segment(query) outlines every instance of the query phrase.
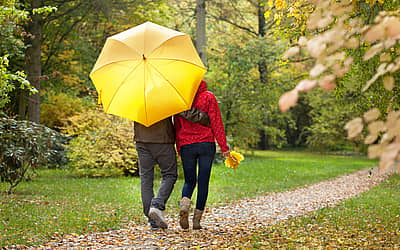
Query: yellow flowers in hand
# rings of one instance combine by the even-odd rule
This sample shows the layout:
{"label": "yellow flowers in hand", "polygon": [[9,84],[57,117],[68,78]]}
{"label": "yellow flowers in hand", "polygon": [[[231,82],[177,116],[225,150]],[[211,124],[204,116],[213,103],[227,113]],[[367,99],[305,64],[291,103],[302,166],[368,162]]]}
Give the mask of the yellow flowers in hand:
{"label": "yellow flowers in hand", "polygon": [[230,156],[226,158],[225,162],[225,166],[232,168],[233,168],[235,171],[237,167],[238,169],[238,166],[243,159],[244,161],[244,156],[238,152],[232,151],[230,152]]}

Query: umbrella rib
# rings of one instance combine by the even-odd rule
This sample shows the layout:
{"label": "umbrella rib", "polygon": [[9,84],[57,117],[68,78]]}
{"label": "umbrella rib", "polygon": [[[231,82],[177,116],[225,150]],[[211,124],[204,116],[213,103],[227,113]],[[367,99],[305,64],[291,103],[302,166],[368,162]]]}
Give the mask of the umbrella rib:
{"label": "umbrella rib", "polygon": [[177,88],[164,76],[157,68],[158,67],[153,66],[149,61],[149,65],[151,65],[155,70],[156,71],[172,86],[176,91],[185,104],[185,105],[189,104],[185,101],[185,99],[181,94]]}
{"label": "umbrella rib", "polygon": [[107,113],[115,98],[114,98],[116,94],[119,90],[124,84],[123,84],[127,78],[128,78],[130,74],[138,68],[141,64],[140,62],[139,64],[135,65],[137,66],[133,68],[126,76],[121,82],[122,84],[120,84],[114,93],[108,106],[105,110],[105,113]]}
{"label": "umbrella rib", "polygon": [[126,46],[129,50],[133,50],[136,51],[139,55],[142,54],[136,47],[132,47],[121,41],[117,39],[111,39],[114,41],[124,46],[125,48]]}
{"label": "umbrella rib", "polygon": [[[140,57],[139,59],[129,58],[122,60],[117,60],[109,62],[106,63],[101,65],[97,65],[97,61],[94,67],[91,72],[92,73],[97,70],[112,63],[129,60],[141,60],[142,58]],[[139,55],[141,55],[140,51],[138,51],[136,47],[131,47],[126,44],[118,39],[109,38],[106,40],[112,41],[121,45],[127,48],[128,48],[128,50],[134,51]]]}
{"label": "umbrella rib", "polygon": [[147,59],[152,60],[158,60],[173,61],[178,61],[187,63],[195,66],[202,69],[206,70],[206,68],[201,66],[199,66],[199,65],[189,61],[181,59],[167,58],[156,58],[152,57]]}
{"label": "umbrella rib", "polygon": [[[103,68],[104,67],[108,66],[109,65],[121,62],[130,61],[142,61],[143,59],[141,58],[139,59],[128,59],[116,61],[112,61],[108,63],[104,64],[97,68],[96,67],[96,71]],[[90,73],[90,74],[91,75],[93,72]]]}
{"label": "umbrella rib", "polygon": [[[152,52],[156,50],[162,46],[168,41],[174,38],[182,36],[188,36],[188,34],[182,33],[178,31],[177,32],[182,34],[179,34],[171,35],[162,41],[160,42],[158,46],[152,49]],[[144,41],[145,43],[145,40]]]}

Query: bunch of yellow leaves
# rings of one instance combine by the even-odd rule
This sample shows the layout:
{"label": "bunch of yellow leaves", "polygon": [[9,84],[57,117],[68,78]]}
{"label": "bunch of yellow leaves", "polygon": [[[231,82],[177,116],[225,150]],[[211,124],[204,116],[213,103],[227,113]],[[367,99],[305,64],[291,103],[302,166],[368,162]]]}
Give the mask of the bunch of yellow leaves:
{"label": "bunch of yellow leaves", "polygon": [[232,151],[231,150],[230,155],[225,161],[225,166],[232,168],[235,170],[237,170],[236,169],[242,160],[244,160],[244,156],[238,152]]}

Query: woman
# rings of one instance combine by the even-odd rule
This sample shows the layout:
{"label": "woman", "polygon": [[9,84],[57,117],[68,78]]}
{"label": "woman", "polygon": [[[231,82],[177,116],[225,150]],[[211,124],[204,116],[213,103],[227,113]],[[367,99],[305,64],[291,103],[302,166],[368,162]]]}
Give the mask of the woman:
{"label": "woman", "polygon": [[[224,157],[229,157],[230,153],[226,141],[226,137],[217,101],[213,93],[207,91],[207,85],[205,81],[202,81],[193,102],[192,106],[208,114],[210,118],[210,126],[204,126],[197,123],[193,123],[179,116],[175,116],[176,144],[178,152],[182,160],[185,182],[182,191],[182,200],[179,202],[180,206],[180,224],[183,229],[189,228],[188,216],[191,203],[191,198],[196,184],[198,185],[196,205],[193,218],[193,229],[201,229],[200,221],[204,211],[208,195],[208,190],[212,164],[216,152],[215,139],[220,147]],[[195,170],[198,162],[198,171]]]}

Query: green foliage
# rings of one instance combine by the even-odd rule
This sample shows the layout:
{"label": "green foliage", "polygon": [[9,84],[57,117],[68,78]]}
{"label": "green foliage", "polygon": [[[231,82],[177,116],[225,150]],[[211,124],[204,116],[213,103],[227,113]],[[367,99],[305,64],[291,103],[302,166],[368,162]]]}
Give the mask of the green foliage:
{"label": "green foliage", "polygon": [[23,50],[25,47],[23,41],[25,32],[23,30],[21,23],[27,19],[27,12],[18,10],[14,4],[9,3],[0,6],[0,80],[0,109],[4,108],[5,106],[10,100],[9,94],[17,87],[23,89],[28,89],[32,94],[37,92],[26,79],[24,72],[20,70],[12,71],[10,64],[10,58],[13,59],[21,58],[23,54]]}
{"label": "green foliage", "polygon": [[[373,69],[377,67],[378,60],[370,60],[368,63],[363,61],[358,52],[354,52],[355,61],[352,66],[351,70],[340,80],[335,90],[331,92],[324,91],[320,89],[311,91],[305,95],[309,102],[312,108],[310,115],[312,120],[308,130],[307,145],[311,148],[321,150],[337,150],[347,145],[351,145],[358,150],[366,150],[358,141],[351,142],[346,139],[346,132],[343,127],[353,117],[359,116],[371,108],[379,108],[383,114],[387,113],[387,108],[390,104],[392,109],[398,109],[399,102],[398,95],[394,95],[377,84],[373,85],[367,92],[360,91],[364,85],[373,75]],[[397,88],[392,91],[397,93]]]}
{"label": "green foliage", "polygon": [[253,147],[258,143],[260,130],[264,129],[264,122],[266,114],[270,108],[269,104],[272,103],[275,98],[272,85],[260,83],[258,68],[258,63],[265,61],[268,66],[268,70],[273,71],[278,62],[277,56],[282,49],[282,45],[275,41],[271,41],[265,38],[258,39],[251,39],[242,44],[233,42],[225,47],[223,54],[217,54],[215,58],[211,57],[210,61],[215,60],[210,67],[207,77],[209,81],[210,88],[216,95],[220,102],[220,108],[222,113],[227,134],[234,138],[231,143],[233,147],[237,147],[246,148]]}
{"label": "green foliage", "polygon": [[82,106],[83,104],[81,99],[69,94],[63,93],[57,93],[50,92],[46,95],[48,100],[41,104],[41,123],[49,127],[54,128],[60,128],[65,125],[67,118],[72,116],[82,111]]}
{"label": "green foliage", "polygon": [[45,6],[44,6],[40,8],[33,9],[32,14],[34,15],[38,14],[39,15],[44,15],[49,14],[53,12],[56,12],[57,11],[57,7]]}
{"label": "green foliage", "polygon": [[8,192],[11,193],[16,186],[25,178],[28,171],[35,171],[40,165],[44,165],[47,160],[54,153],[50,148],[51,145],[56,143],[56,133],[48,128],[29,121],[19,121],[3,117],[0,120],[0,173],[1,180],[9,183],[10,185]]}
{"label": "green foliage", "polygon": [[353,115],[350,109],[350,106],[338,105],[333,92],[324,91],[320,89],[316,89],[307,96],[313,109],[310,114],[312,121],[310,126],[307,131],[309,134],[307,138],[307,144],[310,148],[320,150],[336,150],[346,145],[344,125]]}
{"label": "green foliage", "polygon": [[67,154],[71,162],[71,166],[82,176],[96,177],[122,175],[138,175],[138,164],[137,155],[133,138],[133,131],[132,124],[129,120],[105,114],[103,111],[90,110],[68,118],[68,125],[64,128],[64,132],[69,135],[75,137],[70,141],[69,146],[70,152]]}
{"label": "green foliage", "polygon": [[28,12],[18,9],[16,5],[12,3],[1,4],[0,9],[0,55],[8,54],[12,57],[24,55],[23,54],[24,45],[23,38],[26,34],[21,25],[28,17]]}

